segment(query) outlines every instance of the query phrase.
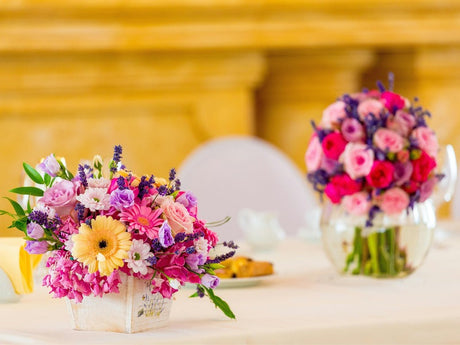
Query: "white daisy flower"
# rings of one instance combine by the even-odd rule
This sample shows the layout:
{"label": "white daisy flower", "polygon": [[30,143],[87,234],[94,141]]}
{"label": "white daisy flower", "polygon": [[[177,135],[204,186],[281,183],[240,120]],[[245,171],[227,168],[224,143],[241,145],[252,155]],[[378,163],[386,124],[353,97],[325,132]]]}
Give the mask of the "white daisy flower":
{"label": "white daisy flower", "polygon": [[147,260],[154,256],[150,251],[150,245],[146,243],[141,240],[133,239],[132,241],[132,245],[128,253],[128,257],[125,261],[130,269],[135,273],[139,273],[143,275],[147,274],[148,270],[147,266],[148,266],[149,262]]}
{"label": "white daisy flower", "polygon": [[99,210],[108,210],[110,207],[110,194],[107,194],[107,190],[104,188],[87,188],[85,193],[77,196],[76,199],[92,212]]}

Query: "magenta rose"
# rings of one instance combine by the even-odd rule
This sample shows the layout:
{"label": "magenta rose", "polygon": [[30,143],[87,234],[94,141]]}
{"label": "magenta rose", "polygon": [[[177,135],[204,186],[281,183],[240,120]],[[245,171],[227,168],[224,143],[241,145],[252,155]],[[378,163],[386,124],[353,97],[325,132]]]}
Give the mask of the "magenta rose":
{"label": "magenta rose", "polygon": [[173,236],[177,234],[182,232],[189,233],[193,233],[193,223],[195,219],[190,215],[184,205],[180,204],[182,203],[175,202],[168,198],[161,204],[161,206],[169,224],[170,225]]}
{"label": "magenta rose", "polygon": [[341,130],[342,134],[345,139],[346,140],[350,142],[360,142],[364,140],[365,136],[365,131],[363,125],[357,119],[353,118],[346,118],[342,123]]}
{"label": "magenta rose", "polygon": [[341,160],[344,165],[344,169],[347,174],[353,179],[365,176],[369,173],[372,167],[374,160],[374,153],[372,149],[368,148],[365,144],[359,143],[348,143],[341,157]]}
{"label": "magenta rose", "polygon": [[62,181],[55,183],[52,187],[45,191],[43,196],[40,200],[44,205],[54,209],[57,215],[61,217],[68,215],[70,215],[70,213],[74,208],[76,203],[76,199],[77,191],[78,186],[72,182],[66,180],[62,180]]}
{"label": "magenta rose", "polygon": [[370,186],[377,188],[383,188],[388,187],[393,180],[394,168],[393,164],[387,161],[375,161],[370,172],[366,177],[366,180]]}
{"label": "magenta rose", "polygon": [[347,143],[347,142],[341,134],[337,132],[334,132],[327,135],[323,140],[321,144],[324,154],[328,158],[338,160],[340,156],[343,152]]}
{"label": "magenta rose", "polygon": [[384,128],[380,128],[375,133],[373,138],[376,146],[381,150],[396,153],[400,151],[404,148],[404,139],[399,134],[394,131]]}
{"label": "magenta rose", "polygon": [[328,196],[332,203],[336,204],[339,203],[343,196],[353,194],[361,190],[362,184],[352,179],[347,174],[341,174],[343,175],[338,175],[331,178],[329,182],[326,186],[324,192]]}
{"label": "magenta rose", "polygon": [[415,139],[418,146],[432,157],[436,157],[439,147],[436,135],[432,130],[427,127],[419,127],[412,131],[412,137]]}
{"label": "magenta rose", "polygon": [[319,169],[321,162],[323,156],[324,156],[323,152],[322,147],[316,134],[314,134],[307,149],[305,156],[305,160],[307,168],[310,171],[315,171]]}
{"label": "magenta rose", "polygon": [[378,100],[374,99],[366,99],[359,104],[357,109],[359,117],[363,120],[364,119],[371,114],[378,118],[381,116],[381,113],[384,109],[383,103]]}
{"label": "magenta rose", "polygon": [[412,161],[413,171],[411,176],[411,180],[418,182],[425,182],[431,172],[436,166],[436,161],[425,152],[423,150],[419,158]]}
{"label": "magenta rose", "polygon": [[380,207],[383,212],[390,215],[399,213],[408,207],[409,203],[409,197],[407,193],[400,188],[396,187],[390,189],[386,191],[380,199]]}
{"label": "magenta rose", "polygon": [[387,109],[391,112],[394,113],[399,109],[401,109],[405,107],[405,99],[399,95],[393,92],[389,91],[384,91],[381,95],[381,99],[386,109]]}
{"label": "magenta rose", "polygon": [[415,118],[413,115],[406,112],[402,110],[398,110],[395,115],[395,116],[388,118],[387,123],[387,127],[392,130],[403,136],[407,137],[416,124]]}
{"label": "magenta rose", "polygon": [[368,213],[371,207],[371,202],[370,202],[368,193],[364,192],[360,192],[350,195],[344,196],[342,202],[347,212],[353,215],[358,215],[356,216],[364,215]]}
{"label": "magenta rose", "polygon": [[345,109],[346,105],[343,101],[338,101],[330,105],[323,111],[323,115],[321,123],[320,122],[321,127],[330,129],[331,128],[332,128],[340,122],[340,120],[346,117],[346,113]]}

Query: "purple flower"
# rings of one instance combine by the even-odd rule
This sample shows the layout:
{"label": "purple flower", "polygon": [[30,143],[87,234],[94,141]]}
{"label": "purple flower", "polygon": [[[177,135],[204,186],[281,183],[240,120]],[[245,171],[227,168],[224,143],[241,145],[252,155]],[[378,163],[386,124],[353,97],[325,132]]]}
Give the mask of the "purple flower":
{"label": "purple flower", "polygon": [[49,175],[53,177],[57,176],[61,168],[58,162],[54,156],[54,154],[51,154],[43,160],[38,166],[38,168]]}
{"label": "purple flower", "polygon": [[159,237],[160,244],[165,248],[166,248],[174,244],[174,240],[171,233],[171,228],[168,222],[166,221],[165,221],[160,228],[158,233]]}
{"label": "purple flower", "polygon": [[201,273],[205,270],[198,268],[200,267],[197,266],[202,265],[206,262],[206,258],[203,254],[199,253],[194,253],[196,254],[191,254],[187,256],[185,261],[192,271],[199,273]]}
{"label": "purple flower", "polygon": [[396,186],[400,186],[402,185],[410,179],[411,175],[412,175],[413,169],[412,163],[408,161],[409,162],[402,163],[398,162],[394,164],[394,171],[393,175],[394,179],[394,182]]}
{"label": "purple flower", "polygon": [[213,289],[217,287],[218,286],[220,281],[218,277],[213,275],[207,274],[206,272],[201,278],[201,282],[205,287]]}
{"label": "purple flower", "polygon": [[364,128],[361,123],[357,119],[353,118],[347,118],[343,120],[341,130],[342,130],[342,134],[345,139],[350,142],[358,142],[364,139],[365,135],[364,130]]}
{"label": "purple flower", "polygon": [[421,184],[420,189],[420,197],[419,201],[422,202],[426,201],[431,195],[436,184],[437,184],[438,180],[438,178],[437,177],[433,177]]}
{"label": "purple flower", "polygon": [[110,200],[110,204],[115,208],[120,211],[126,208],[130,207],[134,205],[134,194],[132,190],[128,189],[116,189],[111,193]]}
{"label": "purple flower", "polygon": [[43,254],[47,252],[48,250],[49,245],[48,244],[46,241],[26,241],[26,245],[25,249],[28,253],[33,254]]}
{"label": "purple flower", "polygon": [[42,227],[38,224],[34,222],[32,222],[27,225],[27,235],[32,238],[37,239],[39,239],[43,237],[44,235],[44,231]]}
{"label": "purple flower", "polygon": [[186,192],[177,197],[176,202],[178,202],[182,204],[187,208],[189,208],[197,205],[197,200],[195,196],[191,193],[190,192]]}

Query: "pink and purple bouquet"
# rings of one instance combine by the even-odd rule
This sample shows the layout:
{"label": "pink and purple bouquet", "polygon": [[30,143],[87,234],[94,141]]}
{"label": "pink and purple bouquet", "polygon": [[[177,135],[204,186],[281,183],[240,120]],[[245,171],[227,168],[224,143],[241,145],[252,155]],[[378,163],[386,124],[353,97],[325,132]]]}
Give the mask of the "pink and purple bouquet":
{"label": "pink and purple bouquet", "polygon": [[207,227],[215,224],[207,224],[198,218],[197,201],[191,192],[180,190],[180,183],[173,168],[168,179],[159,178],[152,175],[137,176],[121,164],[122,147],[117,145],[107,171],[108,177],[103,176],[103,161],[98,155],[91,164],[80,165],[75,178],[62,162],[52,154],[42,161],[36,169],[27,164],[23,164],[25,171],[36,186],[14,188],[12,192],[37,198],[33,208],[29,204],[24,208],[14,200],[8,198],[16,213],[0,211],[13,217],[12,226],[24,232],[27,242],[26,249],[29,253],[40,254],[49,253],[46,263],[49,271],[43,280],[43,285],[48,287],[55,297],[66,297],[80,303],[85,296],[101,296],[119,291],[120,272],[149,282],[153,293],[159,293],[165,298],[171,298],[181,285],[188,283],[197,285],[197,292],[191,296],[208,296],[230,319],[235,317],[227,304],[212,292],[219,283],[219,279],[214,273],[214,269],[222,267],[219,263],[235,254],[236,245],[232,242],[224,243],[229,249],[225,254],[216,256],[212,253],[218,242],[218,236]]}
{"label": "pink and purple bouquet", "polygon": [[397,214],[419,202],[423,202],[429,198],[441,176],[435,174],[436,160],[438,149],[438,142],[435,134],[427,125],[426,120],[430,113],[396,93],[385,89],[379,82],[379,90],[366,90],[360,93],[343,96],[324,110],[321,122],[317,125],[313,122],[314,133],[310,141],[305,157],[308,173],[308,179],[321,195],[325,194],[333,204],[340,204],[352,215],[367,215],[367,226],[371,226],[374,218],[379,212],[390,215]]}

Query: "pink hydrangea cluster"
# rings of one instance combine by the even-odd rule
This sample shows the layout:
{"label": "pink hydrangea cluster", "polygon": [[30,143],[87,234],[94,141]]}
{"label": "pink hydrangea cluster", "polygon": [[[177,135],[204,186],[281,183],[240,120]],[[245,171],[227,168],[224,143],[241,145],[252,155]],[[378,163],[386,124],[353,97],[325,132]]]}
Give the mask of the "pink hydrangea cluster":
{"label": "pink hydrangea cluster", "polygon": [[373,217],[379,212],[390,214],[397,214],[418,202],[422,202],[429,198],[441,176],[435,174],[436,158],[439,147],[435,133],[426,125],[426,117],[431,115],[422,108],[414,105],[405,98],[391,91],[386,90],[379,84],[380,90],[365,91],[352,95],[345,95],[324,110],[321,122],[317,125],[313,122],[314,132],[305,155],[305,159],[308,170],[308,179],[317,191],[326,195],[333,204],[342,204],[349,213],[356,215],[369,215],[367,225],[372,224]]}

